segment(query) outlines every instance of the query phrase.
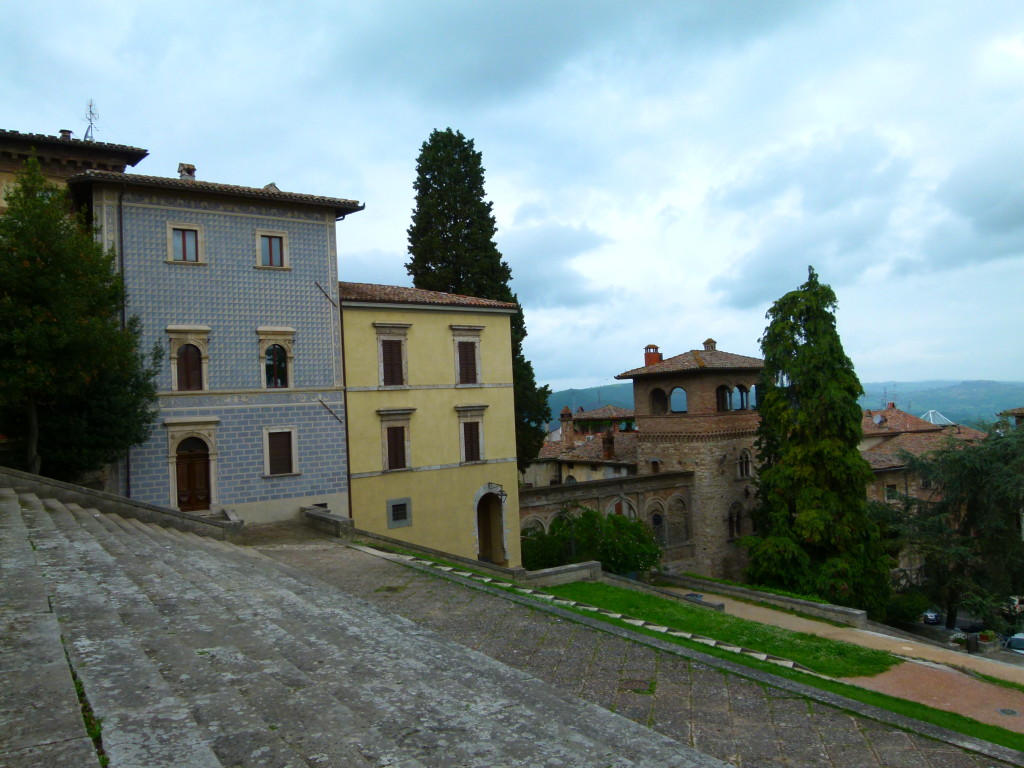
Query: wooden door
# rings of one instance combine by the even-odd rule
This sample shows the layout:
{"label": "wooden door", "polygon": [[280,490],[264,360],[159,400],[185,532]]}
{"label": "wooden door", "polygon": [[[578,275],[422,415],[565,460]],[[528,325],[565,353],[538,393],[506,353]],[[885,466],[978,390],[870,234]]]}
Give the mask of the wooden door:
{"label": "wooden door", "polygon": [[177,451],[176,469],[177,485],[177,504],[180,511],[197,511],[210,509],[210,472],[208,446],[200,439],[192,436],[179,444]]}

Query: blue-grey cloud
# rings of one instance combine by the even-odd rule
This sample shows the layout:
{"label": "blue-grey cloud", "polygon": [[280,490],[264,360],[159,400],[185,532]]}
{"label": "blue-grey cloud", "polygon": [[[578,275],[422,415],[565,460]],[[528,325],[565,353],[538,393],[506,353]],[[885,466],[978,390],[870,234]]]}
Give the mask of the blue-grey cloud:
{"label": "blue-grey cloud", "polygon": [[601,296],[588,287],[585,275],[572,268],[571,260],[606,243],[606,238],[586,228],[566,226],[548,222],[512,229],[506,234],[499,233],[499,244],[513,272],[513,288],[523,306],[536,308],[562,306],[576,307],[592,303]]}

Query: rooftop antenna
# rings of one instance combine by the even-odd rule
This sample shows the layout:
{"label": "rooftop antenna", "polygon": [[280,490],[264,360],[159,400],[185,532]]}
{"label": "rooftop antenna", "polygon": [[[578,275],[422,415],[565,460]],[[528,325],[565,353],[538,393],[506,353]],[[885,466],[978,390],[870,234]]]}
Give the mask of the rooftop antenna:
{"label": "rooftop antenna", "polygon": [[88,122],[88,126],[84,135],[84,141],[94,141],[94,126],[99,116],[97,111],[96,111],[94,102],[91,98],[88,103],[86,118]]}

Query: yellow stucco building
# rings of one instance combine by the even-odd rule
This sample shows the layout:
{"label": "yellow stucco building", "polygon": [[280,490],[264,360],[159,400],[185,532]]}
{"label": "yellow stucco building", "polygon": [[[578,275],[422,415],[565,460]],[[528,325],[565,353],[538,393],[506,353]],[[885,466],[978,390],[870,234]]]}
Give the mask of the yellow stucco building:
{"label": "yellow stucco building", "polygon": [[464,557],[511,567],[521,566],[510,323],[517,305],[472,297],[402,287],[342,282],[340,288],[349,454],[351,514],[356,528]]}

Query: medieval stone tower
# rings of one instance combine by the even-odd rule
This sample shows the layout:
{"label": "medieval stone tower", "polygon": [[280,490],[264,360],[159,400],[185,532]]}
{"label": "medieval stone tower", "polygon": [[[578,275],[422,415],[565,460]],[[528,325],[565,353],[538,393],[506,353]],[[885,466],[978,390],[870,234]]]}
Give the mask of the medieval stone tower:
{"label": "medieval stone tower", "polygon": [[639,436],[637,461],[639,475],[681,470],[693,471],[694,479],[685,518],[676,525],[685,527],[688,544],[673,555],[675,568],[730,577],[738,576],[744,563],[742,551],[735,542],[741,536],[751,533],[749,511],[754,501],[754,441],[759,420],[756,409],[756,386],[764,360],[716,350],[716,342],[709,338],[702,347],[664,360],[656,345],[645,347],[645,366],[615,376],[633,381],[634,409]]}

